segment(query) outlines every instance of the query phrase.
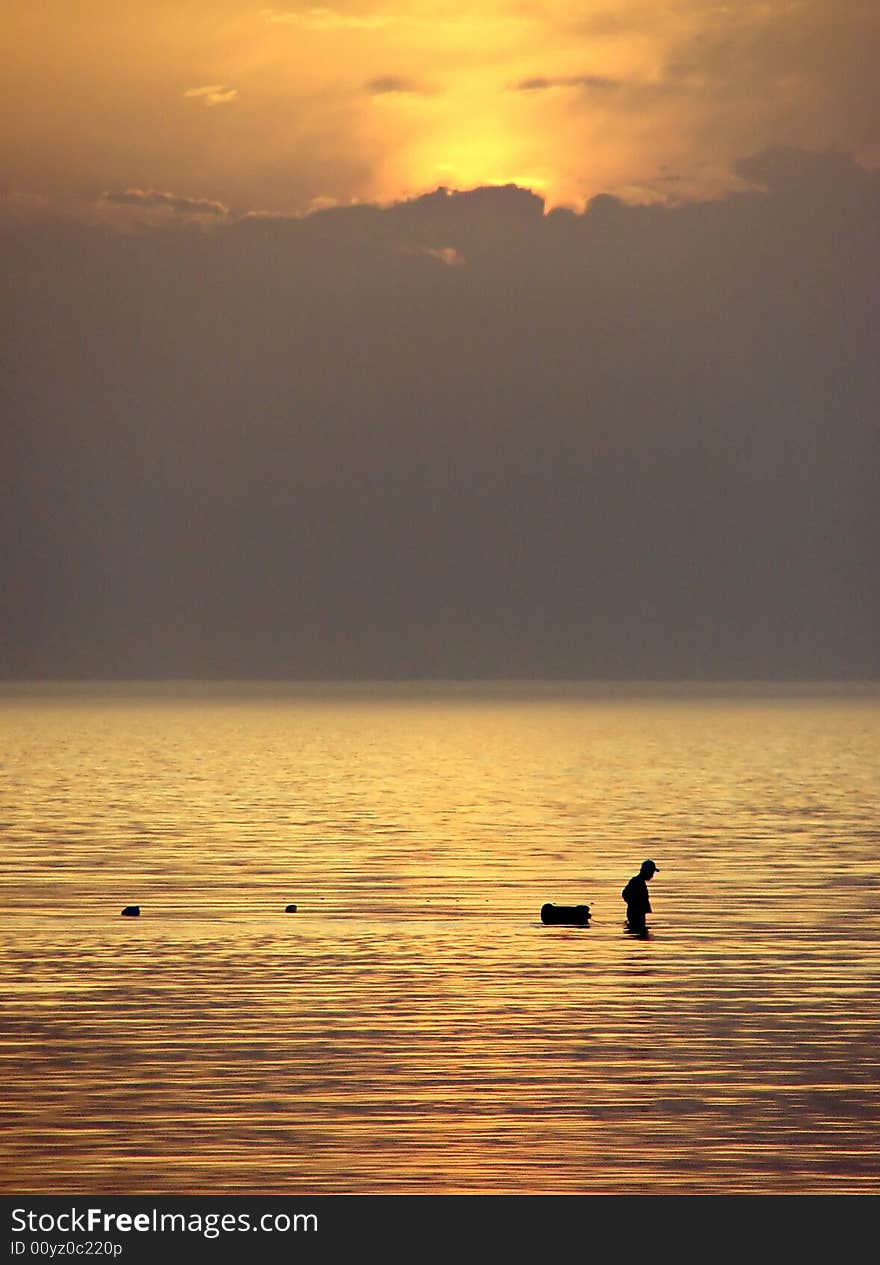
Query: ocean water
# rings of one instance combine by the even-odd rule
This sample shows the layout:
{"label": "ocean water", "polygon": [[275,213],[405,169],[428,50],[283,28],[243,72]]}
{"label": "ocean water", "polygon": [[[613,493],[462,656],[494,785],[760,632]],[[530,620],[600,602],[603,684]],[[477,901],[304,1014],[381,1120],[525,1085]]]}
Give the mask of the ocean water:
{"label": "ocean water", "polygon": [[[174,685],[6,685],[0,694],[0,1070],[2,1191],[13,1193],[877,1193],[880,1174],[880,994],[880,687],[867,686],[315,685]],[[620,889],[645,856],[657,861],[647,939],[626,933]],[[591,904],[590,927],[543,927],[538,914],[544,901]],[[120,918],[122,906],[137,903],[140,919]]]}

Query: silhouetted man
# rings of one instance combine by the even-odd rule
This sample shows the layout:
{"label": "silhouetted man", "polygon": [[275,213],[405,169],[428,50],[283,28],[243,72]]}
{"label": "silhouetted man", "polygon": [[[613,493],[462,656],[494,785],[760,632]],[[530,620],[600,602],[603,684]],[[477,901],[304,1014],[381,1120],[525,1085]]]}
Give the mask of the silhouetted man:
{"label": "silhouetted man", "polygon": [[651,909],[647,885],[658,868],[652,860],[644,860],[637,875],[633,876],[622,891],[622,896],[627,906],[627,926],[631,931],[646,932],[645,916]]}

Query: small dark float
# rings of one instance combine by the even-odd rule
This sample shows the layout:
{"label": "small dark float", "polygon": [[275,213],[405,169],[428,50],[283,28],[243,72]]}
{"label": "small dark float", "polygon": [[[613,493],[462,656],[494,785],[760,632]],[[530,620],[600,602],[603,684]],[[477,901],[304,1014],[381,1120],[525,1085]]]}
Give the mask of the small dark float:
{"label": "small dark float", "polygon": [[297,911],[297,904],[288,904],[285,908],[285,913],[292,913]]}
{"label": "small dark float", "polygon": [[140,916],[140,906],[136,905],[128,905],[121,912],[121,916],[126,917],[136,917]]}
{"label": "small dark float", "polygon": [[541,922],[546,925],[576,925],[583,926],[589,924],[590,916],[590,906],[585,904],[573,906],[556,905],[548,902],[541,907]]}

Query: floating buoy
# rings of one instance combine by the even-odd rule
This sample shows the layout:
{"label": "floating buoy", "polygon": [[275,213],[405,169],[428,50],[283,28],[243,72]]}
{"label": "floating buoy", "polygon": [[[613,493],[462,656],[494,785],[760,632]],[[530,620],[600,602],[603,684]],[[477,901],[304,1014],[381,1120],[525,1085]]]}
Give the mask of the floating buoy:
{"label": "floating buoy", "polygon": [[543,924],[548,925],[560,924],[585,925],[589,923],[590,915],[590,906],[585,904],[573,906],[558,906],[548,902],[541,907],[541,920]]}
{"label": "floating buoy", "polygon": [[126,917],[136,917],[140,916],[140,906],[136,905],[125,906],[121,912],[121,916]]}
{"label": "floating buoy", "polygon": [[285,907],[285,912],[292,913],[297,911],[297,904],[290,904]]}

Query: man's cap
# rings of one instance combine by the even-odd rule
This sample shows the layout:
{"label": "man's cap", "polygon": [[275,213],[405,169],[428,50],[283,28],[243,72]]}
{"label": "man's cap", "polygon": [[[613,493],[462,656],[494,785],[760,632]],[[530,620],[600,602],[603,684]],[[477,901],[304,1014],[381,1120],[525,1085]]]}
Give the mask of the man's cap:
{"label": "man's cap", "polygon": [[642,862],[641,867],[642,871],[650,870],[653,872],[658,872],[659,867],[657,867],[653,860],[648,859]]}

